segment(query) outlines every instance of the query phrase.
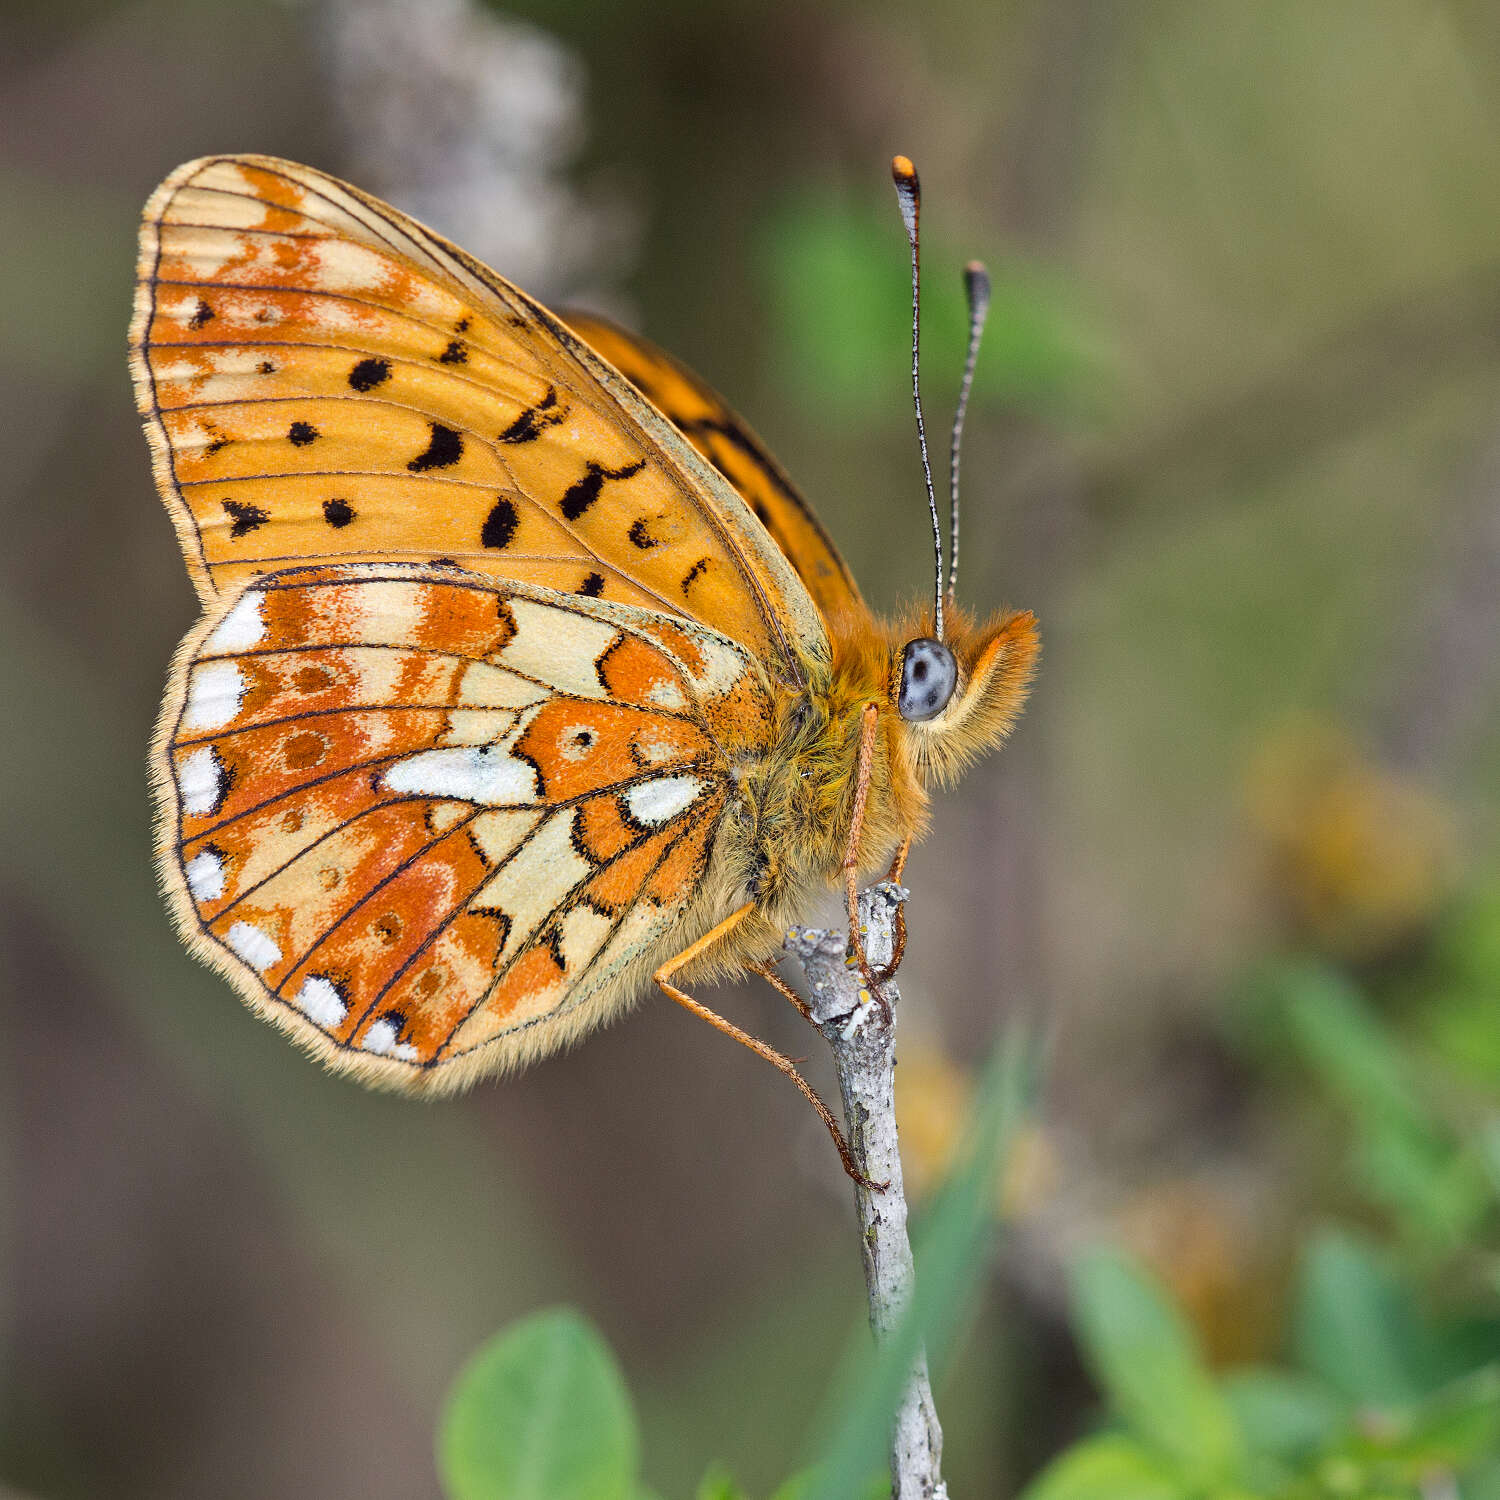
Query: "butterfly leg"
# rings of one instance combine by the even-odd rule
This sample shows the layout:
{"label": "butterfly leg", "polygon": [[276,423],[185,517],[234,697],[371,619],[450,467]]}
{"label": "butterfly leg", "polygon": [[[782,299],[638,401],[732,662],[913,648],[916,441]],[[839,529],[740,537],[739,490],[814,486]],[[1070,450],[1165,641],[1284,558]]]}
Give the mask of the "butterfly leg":
{"label": "butterfly leg", "polygon": [[849,924],[849,945],[873,1000],[879,1006],[883,1021],[889,1026],[892,1019],[890,1008],[879,988],[880,980],[870,964],[864,948],[859,922],[857,878],[860,839],[868,797],[879,711],[876,704],[870,703],[864,710],[856,769],[855,796],[843,865],[846,908]]}
{"label": "butterfly leg", "polygon": [[838,1151],[846,1174],[858,1184],[881,1191],[890,1184],[873,1182],[858,1170],[840,1127],[826,1104],[787,1057],[702,1004],[669,982],[673,975],[706,952],[754,909],[754,903],[746,903],[686,949],[660,966],[653,976],[659,987],[672,999],[687,1010],[769,1062],[793,1081],[818,1114],[828,1131]]}
{"label": "butterfly leg", "polygon": [[[882,982],[889,979],[897,972],[903,959],[907,933],[904,902],[897,907],[892,956],[880,972]],[[910,836],[902,840],[894,854],[892,862],[885,878],[889,883],[899,883],[911,846]]]}
{"label": "butterfly leg", "polygon": [[808,1003],[768,964],[751,962],[746,966],[759,975],[785,998],[793,1004],[810,1024],[817,1025],[816,1020]]}

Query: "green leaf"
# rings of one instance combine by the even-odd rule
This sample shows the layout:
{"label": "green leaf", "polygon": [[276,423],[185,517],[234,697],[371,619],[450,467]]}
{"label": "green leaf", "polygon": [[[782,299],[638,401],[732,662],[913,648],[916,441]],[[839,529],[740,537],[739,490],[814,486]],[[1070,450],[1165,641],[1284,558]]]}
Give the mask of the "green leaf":
{"label": "green leaf", "polygon": [[1494,1452],[1500,1440],[1500,1367],[1491,1366],[1452,1384],[1423,1403],[1411,1416],[1408,1430],[1389,1446],[1390,1457],[1399,1462],[1414,1480],[1437,1470],[1458,1470]]}
{"label": "green leaf", "polygon": [[813,1492],[813,1485],[816,1479],[815,1470],[801,1470],[783,1482],[771,1496],[771,1500],[806,1500]]}
{"label": "green leaf", "polygon": [[[790,1477],[775,1491],[769,1500],[814,1500],[819,1493],[817,1486],[820,1476],[816,1469],[806,1469]],[[858,1500],[890,1500],[891,1490],[888,1469],[878,1474],[872,1474],[861,1488],[853,1491]]]}
{"label": "green leaf", "polygon": [[[867,421],[901,394],[908,373],[898,355],[909,339],[908,252],[892,202],[883,194],[843,204],[822,193],[791,197],[766,221],[757,253],[768,289],[783,385],[846,421]],[[1058,272],[1011,255],[990,256],[991,308],[975,401],[1025,406],[1060,418],[1087,417],[1102,408],[1118,380],[1119,356],[1083,310],[1080,296]],[[965,255],[930,238],[924,246],[924,265],[952,267],[950,275],[925,277],[923,292],[923,341],[925,366],[957,374],[967,342],[968,314],[958,269]]]}
{"label": "green leaf", "polygon": [[1458,1250],[1473,1238],[1493,1204],[1493,1196],[1477,1153],[1462,1153],[1456,1142],[1395,1124],[1376,1120],[1356,1153],[1360,1174],[1372,1197],[1398,1214],[1404,1229],[1445,1249]]}
{"label": "green leaf", "polygon": [[1413,1133],[1431,1133],[1433,1124],[1410,1083],[1404,1058],[1369,1008],[1362,994],[1346,977],[1327,967],[1308,963],[1283,966],[1276,975],[1291,1040],[1303,1056],[1342,1098],[1346,1106],[1365,1119],[1397,1123]]}
{"label": "green leaf", "polygon": [[1500,881],[1491,879],[1470,889],[1441,922],[1434,939],[1435,957],[1453,980],[1486,995],[1492,1002],[1500,988]]}
{"label": "green leaf", "polygon": [[1463,1500],[1500,1500],[1500,1453],[1488,1457],[1465,1475],[1462,1492]]}
{"label": "green leaf", "polygon": [[1130,1436],[1108,1433],[1080,1441],[1057,1458],[1022,1492],[1021,1500],[1182,1500],[1192,1492],[1188,1481]]}
{"label": "green leaf", "polygon": [[1087,1357],[1111,1404],[1138,1438],[1171,1460],[1198,1484],[1229,1482],[1237,1473],[1243,1461],[1243,1446],[1230,1411],[1205,1366],[1193,1332],[1156,1283],[1135,1262],[1115,1251],[1098,1249],[1080,1258],[1071,1276],[1074,1320]]}
{"label": "green leaf", "polygon": [[1491,1191],[1500,1197],[1500,1120],[1492,1119],[1483,1123],[1476,1132],[1473,1143],[1476,1155]]}
{"label": "green leaf", "polygon": [[1305,1256],[1296,1303],[1294,1341],[1299,1363],[1353,1402],[1369,1405],[1404,1405],[1421,1395],[1424,1385],[1424,1334],[1407,1292],[1370,1249],[1347,1235],[1330,1231],[1318,1236]]}
{"label": "green leaf", "polygon": [[714,1464],[705,1473],[698,1485],[695,1494],[695,1500],[746,1500],[745,1493],[727,1470],[722,1465]]}
{"label": "green leaf", "polygon": [[1325,1386],[1308,1377],[1273,1369],[1249,1368],[1233,1372],[1220,1383],[1223,1395],[1250,1450],[1293,1463],[1325,1446],[1338,1428],[1343,1414],[1341,1404]]}
{"label": "green leaf", "polygon": [[975,1095],[975,1117],[966,1149],[933,1205],[918,1244],[915,1291],[905,1316],[871,1359],[867,1333],[863,1333],[845,1361],[843,1377],[835,1383],[836,1400],[819,1424],[821,1461],[814,1466],[810,1487],[798,1493],[810,1500],[842,1500],[863,1493],[871,1475],[882,1471],[887,1461],[890,1425],[917,1353],[925,1341],[931,1366],[940,1369],[962,1310],[980,1275],[992,1226],[998,1169],[1028,1097],[1032,1065],[1027,1047],[1015,1036],[1001,1040]]}
{"label": "green leaf", "polygon": [[506,1329],[481,1347],[453,1384],[440,1425],[437,1462],[449,1500],[630,1500],[638,1494],[638,1435],[630,1399],[610,1351],[590,1324],[574,1310],[563,1308],[539,1312]]}

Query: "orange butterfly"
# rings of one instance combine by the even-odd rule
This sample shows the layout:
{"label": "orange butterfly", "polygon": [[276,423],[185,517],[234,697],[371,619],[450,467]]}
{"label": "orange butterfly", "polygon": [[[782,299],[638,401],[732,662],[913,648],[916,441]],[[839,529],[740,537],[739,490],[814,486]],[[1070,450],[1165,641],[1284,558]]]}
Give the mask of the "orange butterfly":
{"label": "orange butterfly", "polygon": [[[977,627],[940,587],[932,608],[894,625],[874,617],[817,518],[748,428],[695,376],[644,341],[594,317],[560,319],[439,236],[385,204],[315,170],[262,156],[191,161],[163,182],[145,209],[130,363],[160,486],[205,611],[174,659],[153,751],[160,874],[186,945],[323,1061],[378,1086],[436,1095],[553,1051],[625,1008],[650,981],[787,1071],[819,1109],[852,1172],[837,1125],[788,1060],[700,1005],[671,981],[755,969],[787,991],[766,964],[816,888],[855,878],[923,829],[928,791],[1005,736],[1024,698],[1038,643],[1030,614],[1002,613]],[[915,269],[915,173],[907,200]]]}

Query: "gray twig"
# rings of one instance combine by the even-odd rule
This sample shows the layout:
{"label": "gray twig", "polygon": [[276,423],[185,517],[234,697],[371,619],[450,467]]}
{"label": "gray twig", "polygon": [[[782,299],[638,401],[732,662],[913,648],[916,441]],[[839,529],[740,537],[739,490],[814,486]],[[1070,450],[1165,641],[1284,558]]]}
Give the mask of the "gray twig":
{"label": "gray twig", "polygon": [[[882,1191],[856,1185],[856,1200],[871,1327],[878,1341],[892,1333],[912,1300],[914,1272],[894,1107],[895,1017],[900,995],[893,979],[881,986],[893,1019],[887,1025],[846,954],[846,933],[794,928],[784,946],[802,962],[813,1021],[832,1048],[837,1068],[849,1146],[858,1168],[870,1181],[887,1184]],[[893,1500],[948,1500],[941,1472],[942,1435],[932,1397],[924,1348],[918,1353],[893,1423],[891,1457]],[[858,904],[866,951],[873,967],[879,969],[893,953],[896,916],[908,892],[893,882],[881,882],[863,891]]]}

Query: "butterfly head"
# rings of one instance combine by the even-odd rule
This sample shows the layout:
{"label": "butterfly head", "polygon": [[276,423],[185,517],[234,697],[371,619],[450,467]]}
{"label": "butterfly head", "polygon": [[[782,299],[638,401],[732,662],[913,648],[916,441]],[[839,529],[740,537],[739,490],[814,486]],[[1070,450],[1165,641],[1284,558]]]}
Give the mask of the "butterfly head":
{"label": "butterfly head", "polygon": [[1024,703],[1040,646],[1035,619],[1029,612],[1001,612],[979,624],[950,601],[944,640],[935,638],[930,611],[922,634],[898,630],[890,656],[888,696],[921,782],[949,785],[975,760],[998,745],[1007,735]]}

